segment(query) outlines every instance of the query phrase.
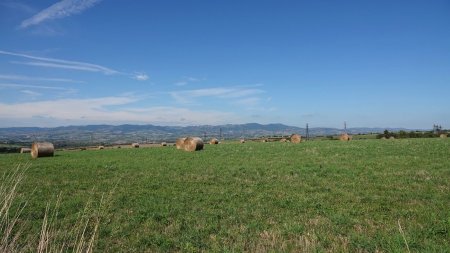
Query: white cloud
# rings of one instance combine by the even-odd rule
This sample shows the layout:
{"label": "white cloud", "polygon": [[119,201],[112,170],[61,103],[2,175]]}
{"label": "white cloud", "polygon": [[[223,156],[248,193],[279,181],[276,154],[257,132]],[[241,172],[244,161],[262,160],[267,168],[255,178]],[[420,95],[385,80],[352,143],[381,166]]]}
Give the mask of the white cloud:
{"label": "white cloud", "polygon": [[145,81],[149,79],[149,76],[147,74],[143,73],[137,73],[132,77],[135,79],[139,81]]}
{"label": "white cloud", "polygon": [[40,96],[43,94],[34,91],[28,90],[21,90],[20,92],[26,95],[28,95],[34,97]]}
{"label": "white cloud", "polygon": [[186,76],[184,77],[179,81],[175,82],[174,85],[179,86],[184,86],[192,82],[198,82],[206,79],[201,79],[193,77]]}
{"label": "white cloud", "polygon": [[177,102],[184,103],[190,103],[193,99],[201,97],[215,97],[223,99],[234,99],[257,95],[265,92],[264,90],[252,88],[244,87],[218,87],[212,88],[199,89],[176,91],[169,93]]}
{"label": "white cloud", "polygon": [[43,10],[31,17],[23,21],[20,26],[22,28],[26,28],[30,26],[37,25],[45,21],[49,20],[62,18],[70,16],[76,14],[80,13],[85,10],[92,7],[96,4],[102,0],[62,0]]}
{"label": "white cloud", "polygon": [[33,77],[21,75],[10,75],[0,74],[0,79],[6,80],[25,81],[42,81],[59,82],[78,83],[83,83],[83,81],[79,81],[70,79],[62,78],[55,78],[37,77]]}
{"label": "white cloud", "polygon": [[258,105],[260,103],[261,99],[257,97],[250,97],[246,98],[240,99],[236,101],[235,100],[235,104],[244,106],[249,107],[254,107]]}
{"label": "white cloud", "polygon": [[12,61],[12,63],[32,66],[52,68],[56,68],[76,70],[83,71],[95,72],[99,72],[107,75],[111,75],[115,74],[124,75],[140,81],[144,81],[149,79],[148,74],[138,72],[134,73],[128,73],[120,72],[116,70],[103,66],[96,64],[89,63],[85,62],[73,61],[59,59],[43,57],[39,57],[27,54],[18,53],[0,50],[0,54],[30,59],[34,61],[23,62],[17,61]]}
{"label": "white cloud", "polygon": [[[140,100],[133,97],[101,97],[103,98],[81,99],[64,99],[10,104],[0,103],[0,118],[4,119],[0,123],[3,126],[8,126],[8,122],[27,122],[31,125],[36,125],[44,119],[46,126],[55,126],[71,124],[94,124],[107,123],[111,124],[130,123],[147,123],[163,125],[183,125],[206,124],[221,124],[236,121],[237,118],[231,113],[211,110],[202,110],[196,111],[185,108],[171,107],[129,107],[134,103]],[[121,109],[113,109],[113,108],[121,107]]]}
{"label": "white cloud", "polygon": [[61,68],[68,68],[80,70],[84,70],[96,72],[101,72],[105,74],[119,74],[120,72],[106,67],[95,64],[83,62],[63,60],[59,59],[43,57],[38,57],[26,54],[17,53],[5,51],[0,50],[0,54],[13,56],[36,60],[38,61],[30,62],[18,62],[18,63],[36,66],[48,67]]}
{"label": "white cloud", "polygon": [[38,89],[57,90],[71,92],[77,91],[74,89],[70,88],[56,87],[50,86],[32,85],[23,84],[9,83],[0,83],[0,88],[11,88],[16,89],[29,88]]}
{"label": "white cloud", "polygon": [[179,81],[174,84],[177,86],[184,86],[188,84],[188,82],[186,81]]}

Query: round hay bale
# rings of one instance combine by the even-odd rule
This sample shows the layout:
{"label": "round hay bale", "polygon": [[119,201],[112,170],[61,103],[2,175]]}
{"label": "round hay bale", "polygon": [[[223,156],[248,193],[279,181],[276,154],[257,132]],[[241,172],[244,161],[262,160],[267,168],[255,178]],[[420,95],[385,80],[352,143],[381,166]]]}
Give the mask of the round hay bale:
{"label": "round hay bale", "polygon": [[301,135],[297,134],[292,134],[290,138],[291,143],[300,143],[301,141]]}
{"label": "round hay bale", "polygon": [[166,142],[162,142],[161,145],[161,146],[165,147],[163,146],[167,146],[167,143]]}
{"label": "round hay bale", "polygon": [[353,138],[351,136],[346,133],[342,134],[341,134],[339,138],[341,141],[349,141]]}
{"label": "round hay bale", "polygon": [[31,153],[32,158],[45,157],[55,156],[54,155],[54,146],[52,143],[46,142],[36,142],[32,144]]}
{"label": "round hay bale", "polygon": [[287,142],[287,139],[286,138],[282,138],[281,140],[280,138],[280,142]]}
{"label": "round hay bale", "polygon": [[184,140],[184,150],[187,151],[191,151],[189,152],[195,151],[202,150],[204,145],[203,141],[201,138],[197,137],[189,137]]}
{"label": "round hay bale", "polygon": [[440,138],[447,138],[448,136],[448,134],[440,134]]}
{"label": "round hay bale", "polygon": [[132,143],[131,146],[133,148],[139,148],[139,143]]}
{"label": "round hay bale", "polygon": [[383,136],[381,139],[384,140],[388,139],[387,138]]}
{"label": "round hay bale", "polygon": [[98,148],[96,149],[100,150],[104,149],[104,146],[98,146]]}
{"label": "round hay bale", "polygon": [[396,138],[394,136],[390,136],[389,139],[392,140]]}
{"label": "round hay bale", "polygon": [[219,144],[219,143],[218,139],[214,138],[212,138],[209,143],[212,145],[214,145]]}
{"label": "round hay bale", "polygon": [[177,139],[177,140],[175,144],[177,149],[184,149],[184,141],[187,139],[185,138],[181,138]]}
{"label": "round hay bale", "polygon": [[20,151],[20,153],[31,153],[31,148],[21,148]]}
{"label": "round hay bale", "polygon": [[245,139],[240,139],[240,143],[245,143]]}

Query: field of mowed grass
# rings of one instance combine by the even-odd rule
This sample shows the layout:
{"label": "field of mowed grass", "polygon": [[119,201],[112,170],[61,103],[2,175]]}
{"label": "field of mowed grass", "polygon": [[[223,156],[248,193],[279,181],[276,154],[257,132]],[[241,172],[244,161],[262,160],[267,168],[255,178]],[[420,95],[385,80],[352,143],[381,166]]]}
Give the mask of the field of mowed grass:
{"label": "field of mowed grass", "polygon": [[348,142],[332,141],[312,141],[299,144],[285,143],[226,143],[218,145],[205,145],[204,150],[192,153],[180,151],[173,147],[57,152],[55,157],[32,160],[29,154],[0,154],[0,173],[13,170],[19,164],[31,163],[18,190],[17,203],[28,202],[21,215],[21,224],[27,227],[25,235],[38,237],[47,202],[55,203],[59,192],[62,196],[58,211],[59,227],[69,229],[88,201],[99,201],[101,195],[111,193],[105,205],[94,250],[100,252],[336,252],[450,252],[450,139],[403,139],[399,140],[360,140]]}

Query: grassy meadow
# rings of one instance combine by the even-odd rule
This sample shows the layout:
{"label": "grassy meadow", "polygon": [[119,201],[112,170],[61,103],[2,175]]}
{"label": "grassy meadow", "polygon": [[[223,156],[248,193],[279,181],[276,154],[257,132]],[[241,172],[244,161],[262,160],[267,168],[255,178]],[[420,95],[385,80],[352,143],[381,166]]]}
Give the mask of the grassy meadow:
{"label": "grassy meadow", "polygon": [[29,154],[0,154],[0,174],[13,170],[19,165],[29,164],[23,180],[18,186],[18,194],[11,209],[16,209],[26,202],[17,227],[24,227],[21,240],[31,240],[39,235],[47,203],[55,204],[61,195],[54,224],[60,229],[71,229],[88,203],[95,207],[104,198],[94,251],[103,252],[312,252],[450,252],[450,139],[403,139],[399,140],[357,140],[349,142],[331,141],[312,141],[299,144],[283,143],[226,143],[218,145],[205,145],[203,151],[189,153],[178,150],[174,147],[72,151],[58,151],[55,157],[32,160]]}

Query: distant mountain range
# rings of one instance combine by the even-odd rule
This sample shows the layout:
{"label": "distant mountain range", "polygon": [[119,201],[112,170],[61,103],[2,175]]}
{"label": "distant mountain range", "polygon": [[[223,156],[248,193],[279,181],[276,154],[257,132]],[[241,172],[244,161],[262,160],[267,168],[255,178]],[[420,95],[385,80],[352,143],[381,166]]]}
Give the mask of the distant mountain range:
{"label": "distant mountain range", "polygon": [[[98,125],[76,126],[67,126],[50,128],[24,127],[0,128],[0,143],[30,143],[34,141],[50,141],[58,143],[69,143],[92,144],[104,143],[109,144],[117,144],[135,142],[150,142],[173,141],[182,136],[197,136],[209,138],[213,137],[226,139],[247,138],[255,138],[265,136],[272,136],[289,135],[293,133],[297,133],[302,135],[306,135],[306,129],[282,124],[267,124],[250,123],[246,124],[231,124],[215,126],[207,125],[178,127],[180,126],[131,125]],[[343,129],[331,128],[310,128],[308,133],[312,136],[318,136],[337,135],[343,132]],[[382,133],[386,128],[372,128],[363,127],[359,128],[348,128],[347,132],[353,134]],[[410,130],[402,128],[388,128],[389,131]]]}

